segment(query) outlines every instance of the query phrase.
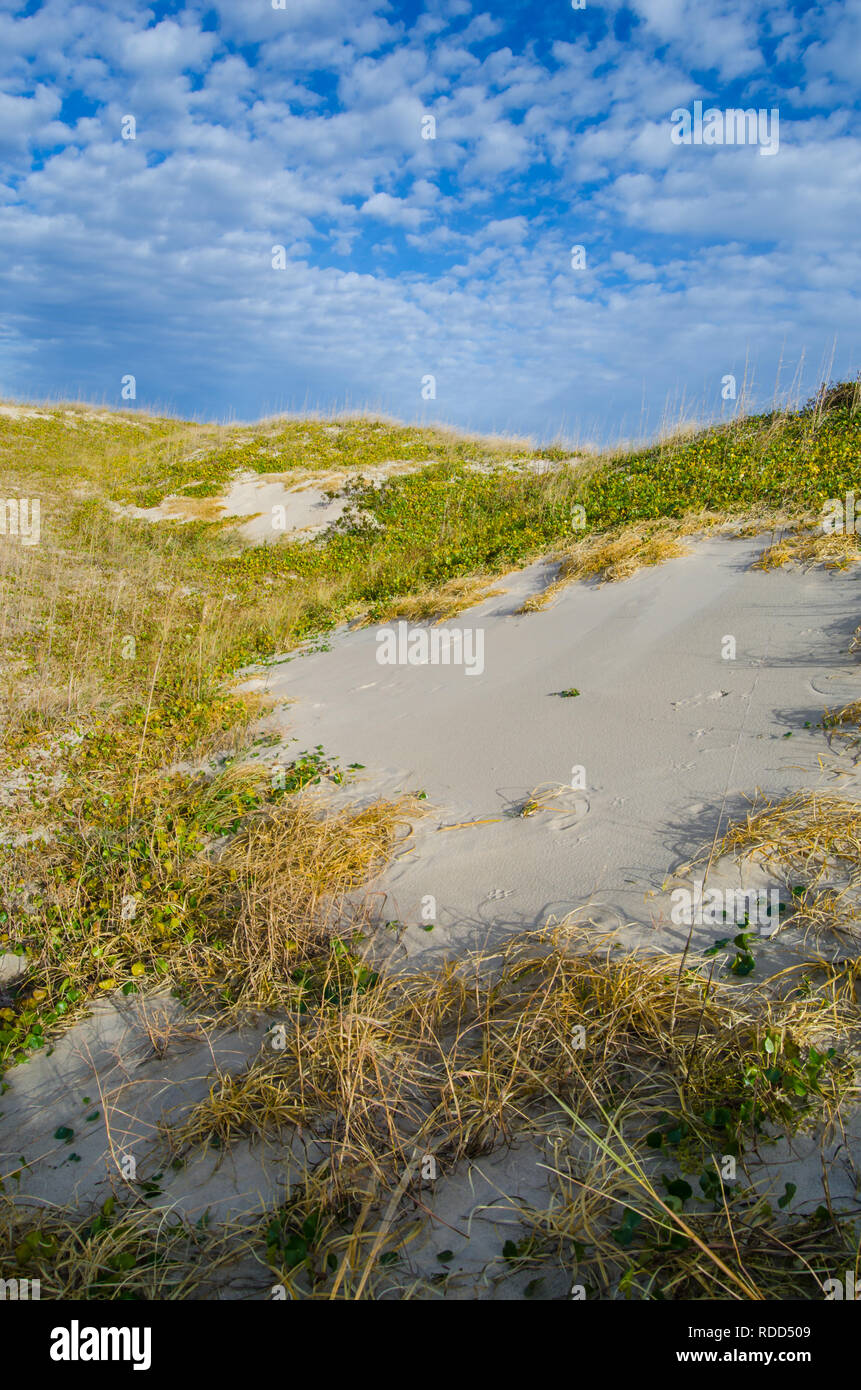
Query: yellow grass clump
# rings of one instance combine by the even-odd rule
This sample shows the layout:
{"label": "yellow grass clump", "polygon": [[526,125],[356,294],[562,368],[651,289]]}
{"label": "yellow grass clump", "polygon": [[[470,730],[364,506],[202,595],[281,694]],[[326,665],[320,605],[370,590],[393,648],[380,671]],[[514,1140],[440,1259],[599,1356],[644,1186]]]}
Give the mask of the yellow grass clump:
{"label": "yellow grass clump", "polygon": [[828,533],[802,531],[785,536],[765,549],[753,564],[752,568],[770,571],[794,563],[806,568],[821,565],[830,570],[844,570],[861,560],[861,554],[854,536],[838,533]]}
{"label": "yellow grass clump", "polygon": [[403,597],[393,601],[374,618],[373,622],[389,622],[400,619],[415,623],[430,621],[440,623],[451,619],[466,610],[476,606],[489,598],[504,594],[504,590],[493,586],[493,580],[486,575],[453,579],[438,587],[429,589],[421,594]]}

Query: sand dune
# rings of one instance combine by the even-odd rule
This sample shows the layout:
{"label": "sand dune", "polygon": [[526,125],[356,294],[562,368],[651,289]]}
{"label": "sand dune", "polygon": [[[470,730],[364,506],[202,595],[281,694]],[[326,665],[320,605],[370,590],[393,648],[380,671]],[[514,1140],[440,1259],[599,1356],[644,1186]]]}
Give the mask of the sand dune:
{"label": "sand dune", "polygon": [[[675,872],[760,790],[775,798],[802,788],[858,790],[852,749],[830,747],[819,724],[824,706],[845,703],[857,694],[857,663],[846,651],[858,617],[858,578],[850,572],[750,569],[763,541],[719,539],[698,543],[689,555],[615,585],[572,584],[547,610],[518,616],[517,607],[550,577],[546,566],[534,566],[503,580],[505,590],[445,626],[483,632],[483,670],[470,677],[463,665],[380,665],[378,629],[340,630],[320,649],[250,674],[244,685],[290,702],[264,722],[283,736],[282,759],[319,744],[346,763],[363,763],[349,786],[315,793],[334,804],[422,790],[427,808],[402,852],[374,886],[373,915],[381,930],[370,946],[395,966],[457,955],[573,913],[626,944],[677,952],[689,930],[671,920],[671,890],[693,877]],[[164,1170],[157,1125],[166,1116],[175,1121],[208,1092],[216,1063],[235,1069],[259,1055],[266,1025],[210,1035],[185,1028],[175,1000],[108,999],[45,1052],[9,1072],[4,1111],[28,1164],[18,1176],[18,1193],[29,1201],[86,1205],[106,1198],[125,1149],[135,1149],[141,1175],[154,1178],[150,1207],[220,1220],[259,1214],[280,1199],[302,1166],[296,1144],[272,1148],[239,1138],[227,1157],[205,1150],[180,1171]],[[521,1297],[530,1275],[514,1276],[499,1251],[525,1232],[520,1205],[547,1201],[559,1144],[573,1141],[537,1127],[534,1137],[448,1171],[425,1194],[430,1219],[409,1249],[404,1278],[432,1280],[446,1246],[447,1298]],[[750,1160],[752,1183],[773,1199],[790,1180],[798,1187],[796,1210],[810,1210],[821,1201],[824,1156],[833,1200],[854,1201],[857,1185],[850,1131],[781,1140]],[[267,1276],[252,1260],[217,1297],[266,1296]],[[793,957],[792,931],[758,944],[758,959],[772,968]],[[566,1296],[566,1270],[550,1262],[541,1296]],[[710,884],[739,885],[738,865],[720,860],[709,869]],[[693,946],[708,947],[717,933],[709,924],[692,928]],[[773,883],[762,866],[749,870],[746,886]],[[75,1163],[57,1125],[74,1128]],[[729,636],[735,639],[735,659],[723,659]],[[93,1103],[99,1120],[82,1123]]]}
{"label": "sand dune", "polygon": [[[846,652],[858,615],[858,579],[853,573],[789,570],[766,573],[749,568],[763,542],[724,539],[701,542],[692,554],[614,585],[573,585],[544,612],[517,616],[514,611],[542,577],[538,566],[507,578],[506,593],[460,615],[450,626],[484,631],[484,673],[471,679],[461,666],[379,666],[376,628],[340,633],[326,650],[271,668],[253,686],[293,701],[282,714],[283,729],[304,748],[320,744],[366,766],[355,785],[366,795],[423,789],[430,812],[417,826],[411,851],[387,874],[385,915],[405,923],[402,945],[411,957],[441,948],[458,950],[581,908],[602,925],[629,925],[626,937],[677,950],[688,934],[670,921],[667,878],[759,789],[775,797],[805,787],[858,785],[851,757],[828,750],[818,725],[824,705],[841,705],[857,695],[857,664]],[[421,929],[420,901],[428,893],[438,901],[438,925],[432,934]],[[548,797],[535,815],[517,815],[537,787]],[[736,659],[723,659],[724,638],[735,637]],[[562,699],[557,692],[573,686],[580,696]]]}

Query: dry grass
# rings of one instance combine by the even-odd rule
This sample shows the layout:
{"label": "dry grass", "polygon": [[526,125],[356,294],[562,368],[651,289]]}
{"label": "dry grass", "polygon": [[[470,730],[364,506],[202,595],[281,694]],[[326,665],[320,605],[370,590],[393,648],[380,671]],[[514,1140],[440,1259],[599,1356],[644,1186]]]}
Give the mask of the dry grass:
{"label": "dry grass", "polygon": [[673,528],[669,526],[662,526],[656,529],[647,523],[640,523],[612,537],[591,537],[582,541],[562,561],[562,577],[568,581],[596,577],[603,582],[613,582],[627,578],[642,568],[658,565],[688,553],[688,548],[682,544]]}
{"label": "dry grass", "polygon": [[[858,1015],[828,977],[803,995],[785,975],[752,988],[717,984],[689,959],[615,952],[612,941],[569,923],[433,972],[361,980],[332,959],[308,1008],[287,1015],[259,1059],[241,1074],[218,1073],[208,1098],[166,1134],[175,1153],[203,1143],[223,1149],[248,1136],[282,1146],[295,1134],[315,1154],[281,1206],[260,1224],[209,1232],[138,1208],[121,1212],[112,1201],[87,1220],[2,1203],[0,1224],[18,1276],[42,1279],[42,1298],[197,1298],[234,1279],[238,1260],[252,1256],[293,1299],[357,1300],[394,1292],[405,1298],[440,1296],[432,1281],[408,1271],[409,1246],[421,1231],[430,1196],[420,1180],[420,1160],[432,1155],[444,1181],[470,1160],[531,1134],[548,1146],[546,1203],[532,1206],[510,1193],[507,1207],[526,1234],[501,1278],[526,1268],[585,1287],[589,1297],[748,1300],[821,1297],[823,1279],[857,1263],[858,1242],[850,1221],[830,1208],[813,1218],[782,1216],[745,1180],[723,1182],[715,1163],[735,1152],[744,1179],[744,1152],[774,1125],[783,1132],[838,1117],[857,1092],[852,1066],[836,1056],[801,1098],[793,1087],[812,1045],[855,1036]],[[686,1199],[659,1177],[667,1171],[677,1185],[688,1175],[696,1196]],[[667,1135],[657,1153],[649,1135],[657,1129]],[[768,1068],[785,1068],[787,1082],[775,1081]]]}
{"label": "dry grass", "polygon": [[[294,794],[250,814],[225,844],[201,832],[220,808],[220,818],[247,810],[238,793],[252,789],[262,776],[260,767],[229,770],[203,786],[201,795],[165,802],[165,784],[138,787],[139,808],[146,812],[148,795],[160,797],[148,840],[135,831],[93,834],[83,843],[60,836],[55,842],[26,844],[8,853],[3,864],[4,899],[15,910],[15,885],[28,884],[40,903],[37,915],[18,914],[18,935],[29,952],[29,969],[17,989],[17,1012],[64,1005],[54,1027],[67,1028],[99,993],[122,986],[142,991],[172,983],[204,1018],[232,1009],[299,1002],[308,987],[301,974],[328,960],[335,941],[353,936],[363,922],[362,900],[420,807],[411,800],[375,803],[363,809],[326,812],[306,794]],[[132,916],[127,911],[130,900],[138,904]]]}
{"label": "dry grass", "polygon": [[563,783],[545,783],[533,788],[529,794],[522,803],[517,804],[511,813],[521,818],[527,818],[541,811],[549,808],[558,797],[570,793],[571,789],[570,785]]}
{"label": "dry grass", "polygon": [[324,813],[306,798],[300,797],[252,822],[229,842],[208,875],[206,897],[213,896],[213,915],[222,916],[226,902],[233,927],[230,943],[223,957],[238,1001],[266,1004],[296,992],[292,972],[313,963],[322,952],[328,962],[330,943],[346,932],[352,934],[365,922],[361,902],[373,887],[374,879],[410,830],[409,822],[421,814],[420,803],[407,796],[396,802],[378,801],[360,810]]}
{"label": "dry grass", "polygon": [[[581,1287],[588,1298],[755,1301],[822,1298],[825,1280],[859,1264],[859,1244],[853,1220],[822,1207],[815,1216],[781,1217],[768,1197],[755,1195],[745,1184],[723,1183],[715,1176],[716,1197],[711,1210],[690,1212],[667,1192],[620,1132],[623,1110],[607,1118],[608,1139],[593,1131],[594,1157],[579,1164],[564,1160],[556,1165],[557,1191],[544,1211],[520,1210],[521,1219],[534,1230],[532,1253],[540,1270],[550,1252],[566,1262],[572,1283]],[[615,1211],[619,1226],[609,1231],[609,1211]],[[624,1222],[636,1225],[630,1243]]]}
{"label": "dry grass", "polygon": [[451,619],[466,610],[476,606],[489,598],[501,595],[506,591],[493,586],[494,582],[488,575],[454,579],[420,594],[397,599],[374,617],[373,622],[389,622],[400,619],[415,623],[430,621],[440,623]]}
{"label": "dry grass", "polygon": [[857,741],[861,727],[861,700],[856,700],[838,709],[825,709],[823,719],[823,725],[830,735],[850,740]]}
{"label": "dry grass", "polygon": [[770,571],[792,563],[808,568],[821,565],[830,570],[844,570],[861,560],[861,551],[854,536],[838,533],[824,534],[820,531],[801,531],[794,534],[785,536],[764,550],[754,563],[752,568]]}
{"label": "dry grass", "polygon": [[557,578],[544,590],[526,599],[516,612],[523,614],[539,611],[547,607],[562,590],[578,580],[595,579],[601,583],[625,580],[642,568],[658,565],[690,553],[680,537],[694,535],[708,528],[729,526],[727,519],[707,514],[699,514],[676,522],[641,522],[612,531],[586,536],[555,555],[559,563]]}
{"label": "dry grass", "polygon": [[[795,910],[781,923],[816,939],[835,939],[844,944],[857,944],[861,919],[861,804],[848,798],[819,791],[802,791],[780,800],[758,797],[745,817],[730,824],[722,837],[707,852],[710,861],[728,853],[743,859],[753,857],[778,873],[791,890]],[[846,982],[850,998],[854,996],[854,973],[850,971]]]}
{"label": "dry grass", "polygon": [[[529,1132],[559,1130],[587,1145],[591,1166],[558,1167],[566,1192],[544,1211],[525,1213],[535,1231],[537,1259],[590,1244],[587,1277],[605,1293],[627,1265],[612,1234],[627,1204],[645,1213],[643,1257],[663,1246],[668,1280],[700,1291],[669,1296],[758,1297],[757,1285],[734,1250],[725,1216],[686,1215],[658,1192],[644,1136],[672,1115],[686,1137],[661,1163],[698,1172],[715,1153],[740,1152],[769,1121],[788,1132],[820,1115],[831,1116],[855,1089],[852,1068],[835,1058],[806,1099],[764,1076],[769,1060],[790,1071],[811,1044],[858,1023],[850,1004],[828,981],[802,999],[780,980],[754,990],[716,985],[700,970],[683,970],[682,959],[617,953],[587,930],[569,926],[516,939],[499,955],[481,955],[433,973],[381,977],[367,990],[331,972],[320,993],[321,1006],[285,1020],[275,1045],[242,1074],[218,1074],[209,1097],[169,1135],[176,1148],[209,1143],[224,1149],[243,1136],[283,1145],[291,1131],[321,1142],[326,1156],[306,1179],[301,1214],[328,1232],[317,1251],[317,1276],[331,1254],[335,1283],[307,1284],[308,1269],[275,1269],[297,1296],[360,1297],[375,1284],[380,1251],[399,1252],[415,1233],[415,1203],[422,1205],[416,1177],[417,1157],[431,1154],[444,1174]],[[760,1221],[750,1222],[750,1198],[744,1218],[765,1250]],[[667,1245],[668,1237],[682,1234],[684,1247]]]}
{"label": "dry grass", "polygon": [[23,1208],[5,1196],[0,1198],[0,1240],[7,1253],[2,1276],[39,1280],[42,1300],[179,1300],[210,1295],[230,1277],[230,1270],[248,1249],[248,1237],[235,1230],[222,1229],[216,1233],[142,1208],[122,1211],[111,1197],[100,1210],[83,1219],[53,1208]]}
{"label": "dry grass", "polygon": [[781,865],[792,874],[807,878],[816,877],[839,868],[861,864],[861,805],[851,799],[820,791],[801,791],[779,801],[761,797],[754,803],[744,819],[730,825],[718,845],[716,853],[750,854],[756,851],[767,863]]}

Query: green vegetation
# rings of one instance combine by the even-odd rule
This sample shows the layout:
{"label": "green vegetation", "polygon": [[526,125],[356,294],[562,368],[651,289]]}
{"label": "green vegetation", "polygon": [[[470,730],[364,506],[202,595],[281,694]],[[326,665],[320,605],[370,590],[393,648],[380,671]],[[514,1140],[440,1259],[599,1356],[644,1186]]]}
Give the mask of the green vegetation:
{"label": "green vegetation", "polygon": [[[228,640],[218,643],[222,670],[262,657],[347,618],[381,616],[394,602],[469,576],[498,574],[557,548],[563,554],[585,538],[606,542],[628,527],[661,522],[740,520],[777,514],[800,519],[854,487],[861,446],[861,412],[844,402],[829,409],[751,417],[627,453],[571,461],[560,448],[539,450],[366,420],[273,422],[252,428],[197,426],[131,415],[88,417],[84,411],[48,412],[46,418],[4,418],[0,424],[0,456],[10,485],[42,495],[66,484],[55,508],[43,505],[43,524],[58,546],[91,553],[112,569],[132,556],[170,563],[175,590],[190,586],[198,596],[181,605],[191,626],[224,621],[215,595],[232,594]],[[346,519],[315,544],[290,542],[242,549],[221,521],[143,527],[106,513],[103,498],[149,505],[176,491],[214,494],[238,467],[261,471],[337,469],[356,476],[345,484],[352,502]],[[408,459],[425,467],[388,478],[380,487],[362,480],[361,471],[388,459]],[[524,466],[528,458],[557,463],[554,469],[538,473]],[[572,531],[573,508],[585,510],[585,528]],[[74,480],[89,487],[90,499],[77,497],[68,485]]]}

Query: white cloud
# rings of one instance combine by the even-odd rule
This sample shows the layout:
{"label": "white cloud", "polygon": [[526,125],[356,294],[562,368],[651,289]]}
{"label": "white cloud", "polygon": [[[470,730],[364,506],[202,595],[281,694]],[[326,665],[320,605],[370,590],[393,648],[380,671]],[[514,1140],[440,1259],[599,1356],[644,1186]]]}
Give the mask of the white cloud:
{"label": "white cloud", "polygon": [[394,226],[406,227],[414,231],[420,226],[423,214],[420,208],[411,207],[406,200],[394,197],[384,192],[379,192],[367,199],[360,209],[363,214]]}
{"label": "white cloud", "polygon": [[215,34],[202,32],[191,24],[180,25],[170,19],[165,19],[153,27],[129,33],[125,36],[120,56],[123,69],[132,73],[149,74],[174,73],[198,67],[209,59],[217,43]]}
{"label": "white cloud", "polygon": [[62,142],[68,135],[68,128],[54,119],[60,111],[62,104],[58,93],[40,84],[32,96],[17,96],[0,93],[0,148],[8,153],[21,153],[29,151],[33,146],[52,146]]}

